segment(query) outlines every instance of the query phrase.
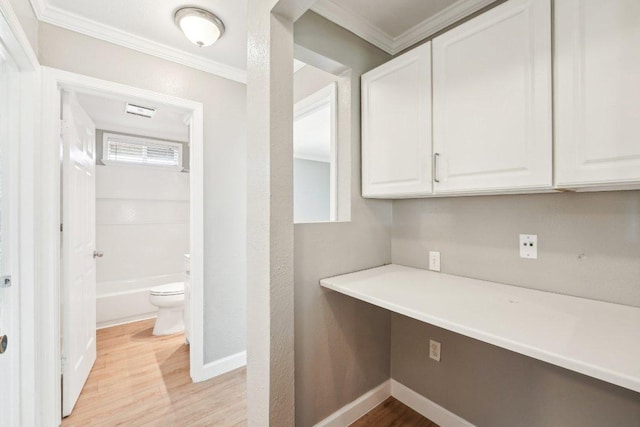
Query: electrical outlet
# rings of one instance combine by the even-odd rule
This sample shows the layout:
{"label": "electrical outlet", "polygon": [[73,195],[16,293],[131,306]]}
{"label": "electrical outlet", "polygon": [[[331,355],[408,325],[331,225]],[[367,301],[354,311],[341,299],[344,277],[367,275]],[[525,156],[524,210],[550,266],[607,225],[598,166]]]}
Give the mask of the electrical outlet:
{"label": "electrical outlet", "polygon": [[433,271],[440,271],[440,252],[434,251],[429,251],[429,269]]}
{"label": "electrical outlet", "polygon": [[537,235],[532,235],[520,234],[519,238],[520,256],[521,258],[532,259],[538,259],[538,240]]}
{"label": "electrical outlet", "polygon": [[429,357],[434,360],[438,362],[440,362],[441,352],[441,343],[433,340],[430,340],[429,345]]}

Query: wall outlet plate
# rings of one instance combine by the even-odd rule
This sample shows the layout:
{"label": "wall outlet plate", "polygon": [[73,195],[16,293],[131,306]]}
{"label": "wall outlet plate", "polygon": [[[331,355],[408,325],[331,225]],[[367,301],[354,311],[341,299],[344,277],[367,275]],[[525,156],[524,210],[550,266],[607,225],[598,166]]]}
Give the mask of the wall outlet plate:
{"label": "wall outlet plate", "polygon": [[440,252],[434,251],[429,251],[429,270],[440,272]]}
{"label": "wall outlet plate", "polygon": [[440,361],[441,355],[441,343],[433,340],[429,340],[429,357],[434,360],[438,362]]}
{"label": "wall outlet plate", "polygon": [[538,235],[519,234],[519,239],[520,257],[527,259],[538,259]]}

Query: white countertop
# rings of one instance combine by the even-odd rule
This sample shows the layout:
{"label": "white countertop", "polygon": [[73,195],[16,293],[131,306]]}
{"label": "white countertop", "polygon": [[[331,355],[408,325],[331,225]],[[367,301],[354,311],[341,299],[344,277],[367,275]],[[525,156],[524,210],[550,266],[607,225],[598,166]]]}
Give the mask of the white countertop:
{"label": "white countertop", "polygon": [[461,277],[391,264],[386,266],[320,280],[322,286],[395,312],[442,328],[636,391],[640,393],[640,308],[632,307]]}

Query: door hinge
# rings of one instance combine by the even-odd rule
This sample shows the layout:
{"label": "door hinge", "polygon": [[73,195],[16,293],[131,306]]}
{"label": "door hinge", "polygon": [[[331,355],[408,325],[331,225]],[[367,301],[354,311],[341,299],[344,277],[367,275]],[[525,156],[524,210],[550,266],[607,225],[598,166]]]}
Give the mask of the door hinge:
{"label": "door hinge", "polygon": [[61,222],[60,227],[60,232],[63,232],[63,225]]}

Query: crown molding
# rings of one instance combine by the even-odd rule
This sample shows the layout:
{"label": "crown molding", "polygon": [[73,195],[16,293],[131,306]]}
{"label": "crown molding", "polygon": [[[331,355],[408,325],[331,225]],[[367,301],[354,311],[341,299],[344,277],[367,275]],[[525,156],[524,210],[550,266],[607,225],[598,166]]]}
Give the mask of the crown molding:
{"label": "crown molding", "polygon": [[431,17],[409,29],[394,39],[394,54],[398,53],[415,44],[455,23],[481,9],[496,1],[497,0],[460,0]]}
{"label": "crown molding", "polygon": [[45,0],[30,0],[37,18],[41,21],[118,45],[134,50],[216,75],[227,79],[246,84],[246,71],[238,68],[183,51],[179,49],[139,36],[127,32],[52,6]]}
{"label": "crown molding", "polygon": [[372,24],[360,15],[348,10],[341,5],[331,0],[318,0],[311,8],[311,10],[340,26],[348,30],[377,47],[393,55],[394,45],[393,37]]}
{"label": "crown molding", "polygon": [[393,37],[368,21],[360,15],[346,9],[332,0],[318,0],[311,9],[318,14],[339,25],[388,53],[394,55],[464,18],[486,6],[497,0],[460,0],[429,18],[404,32],[397,37]]}

